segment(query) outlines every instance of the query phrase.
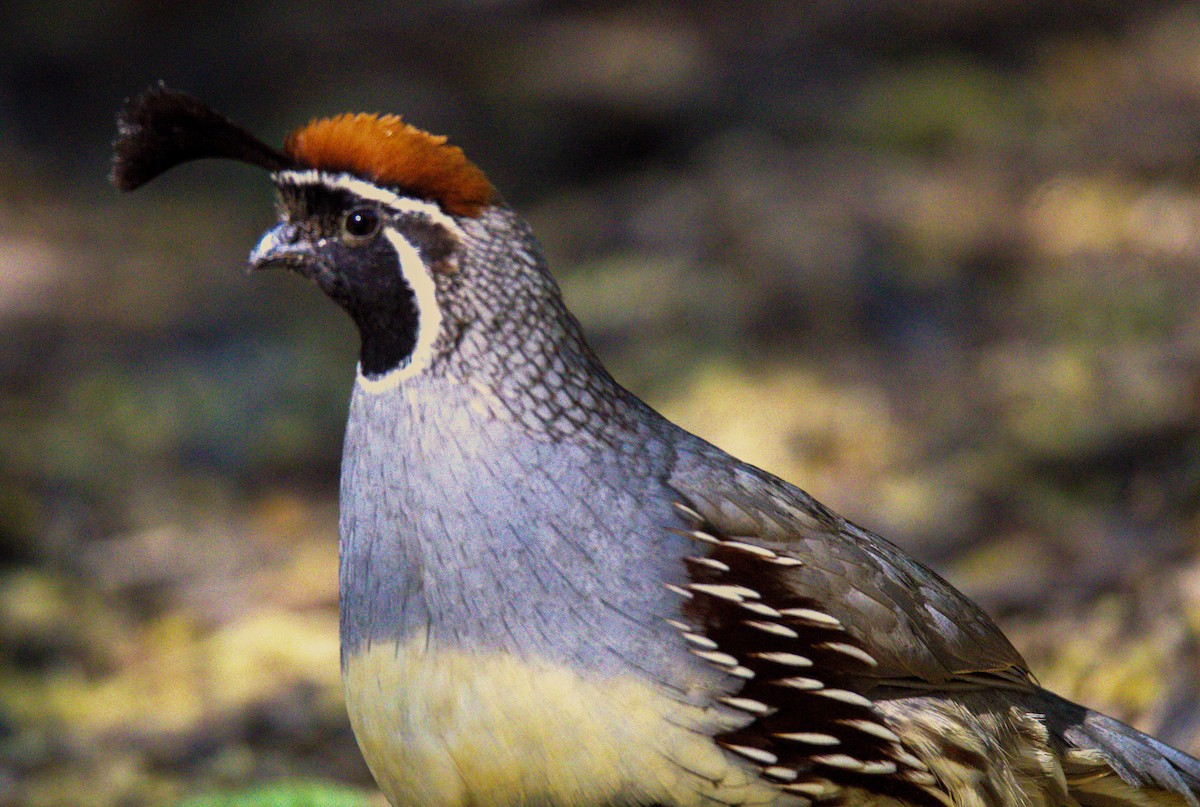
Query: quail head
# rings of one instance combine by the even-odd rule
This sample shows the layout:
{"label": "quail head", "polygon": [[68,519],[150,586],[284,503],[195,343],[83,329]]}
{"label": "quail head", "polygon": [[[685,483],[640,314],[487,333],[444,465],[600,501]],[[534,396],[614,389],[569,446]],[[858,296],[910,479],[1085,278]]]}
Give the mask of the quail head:
{"label": "quail head", "polygon": [[882,804],[969,807],[1200,805],[1200,762],[1118,722],[1043,691],[993,622],[941,578],[883,539],[841,518],[804,492],[674,426],[616,383],[591,352],[549,273],[530,229],[459,149],[390,115],[347,115],[312,121],[274,149],[188,95],[155,86],[120,113],[112,179],[126,191],[187,160],[221,156],[267,169],[279,192],[280,219],[250,254],[252,266],[283,265],[310,279],[351,316],[362,338],[341,464],[340,563],[342,673],[350,721],[380,788],[394,805],[783,805]]}

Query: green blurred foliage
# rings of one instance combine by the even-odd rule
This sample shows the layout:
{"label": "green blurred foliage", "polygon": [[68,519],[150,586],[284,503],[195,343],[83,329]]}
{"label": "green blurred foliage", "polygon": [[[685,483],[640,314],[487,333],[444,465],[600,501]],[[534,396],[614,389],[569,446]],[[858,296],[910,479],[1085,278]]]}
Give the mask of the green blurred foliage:
{"label": "green blurred foliage", "polygon": [[368,807],[374,803],[361,792],[318,784],[295,784],[279,783],[264,787],[254,788],[246,791],[188,798],[178,803],[177,807]]}

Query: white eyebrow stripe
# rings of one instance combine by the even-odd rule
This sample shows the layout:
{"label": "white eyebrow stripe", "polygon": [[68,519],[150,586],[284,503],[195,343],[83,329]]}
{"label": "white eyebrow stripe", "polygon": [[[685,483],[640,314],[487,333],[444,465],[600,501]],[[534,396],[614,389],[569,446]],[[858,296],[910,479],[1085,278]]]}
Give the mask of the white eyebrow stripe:
{"label": "white eyebrow stripe", "polygon": [[398,213],[416,213],[424,216],[443,227],[461,241],[465,235],[457,222],[434,203],[398,194],[347,173],[334,174],[314,169],[277,171],[273,176],[274,182],[295,185],[322,185],[333,189],[346,191],[369,201],[376,202]]}

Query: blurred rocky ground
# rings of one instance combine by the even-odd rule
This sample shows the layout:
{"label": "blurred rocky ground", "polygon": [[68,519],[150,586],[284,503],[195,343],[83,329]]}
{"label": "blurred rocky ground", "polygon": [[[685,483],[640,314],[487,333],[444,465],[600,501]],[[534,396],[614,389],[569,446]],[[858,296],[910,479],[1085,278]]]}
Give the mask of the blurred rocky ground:
{"label": "blurred rocky ground", "polygon": [[310,117],[350,109],[394,111],[461,144],[536,227],[574,308],[617,377],[687,427],[786,478],[930,563],[996,615],[1045,685],[1200,753],[1200,187],[1200,6],[1194,3],[1033,0],[589,3],[482,2],[208,3],[13,3],[0,17],[0,473],[0,805],[151,805],[278,780],[315,779],[371,790],[341,707],[336,634],[336,474],[355,343],[343,315],[293,277],[243,274],[244,255],[271,218],[271,189],[252,168],[191,166],[123,199],[103,183],[114,112],[122,99],[159,78],[201,96],[272,141]]}

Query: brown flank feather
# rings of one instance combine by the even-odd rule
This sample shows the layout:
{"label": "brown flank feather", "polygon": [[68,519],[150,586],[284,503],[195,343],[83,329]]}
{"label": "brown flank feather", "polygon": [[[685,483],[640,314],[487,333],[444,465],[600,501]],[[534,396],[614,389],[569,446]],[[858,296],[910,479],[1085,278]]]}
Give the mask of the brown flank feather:
{"label": "brown flank feather", "polygon": [[460,148],[448,145],[446,137],[432,135],[403,122],[399,116],[360,113],[315,120],[290,134],[285,144],[285,153],[299,164],[323,171],[345,171],[376,182],[398,186],[405,191],[440,204],[445,211],[453,215],[475,217],[493,199],[495,192],[482,170],[468,160]]}

